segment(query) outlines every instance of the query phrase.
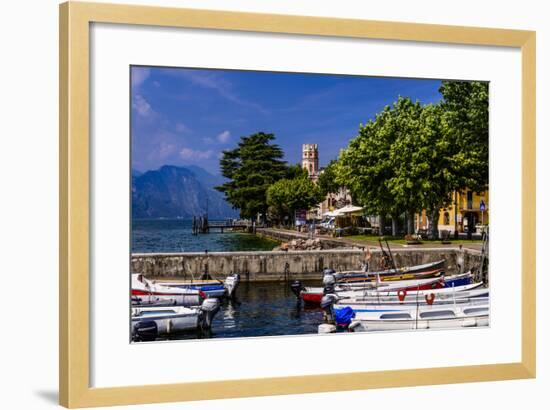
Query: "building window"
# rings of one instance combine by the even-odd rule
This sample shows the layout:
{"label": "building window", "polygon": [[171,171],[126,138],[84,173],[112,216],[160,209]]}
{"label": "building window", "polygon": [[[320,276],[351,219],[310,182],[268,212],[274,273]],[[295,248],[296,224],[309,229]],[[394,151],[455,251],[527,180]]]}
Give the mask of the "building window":
{"label": "building window", "polygon": [[472,191],[468,191],[467,194],[467,209],[473,209],[473,193]]}
{"label": "building window", "polygon": [[444,214],[443,223],[445,225],[450,225],[450,216],[449,212],[445,212]]}

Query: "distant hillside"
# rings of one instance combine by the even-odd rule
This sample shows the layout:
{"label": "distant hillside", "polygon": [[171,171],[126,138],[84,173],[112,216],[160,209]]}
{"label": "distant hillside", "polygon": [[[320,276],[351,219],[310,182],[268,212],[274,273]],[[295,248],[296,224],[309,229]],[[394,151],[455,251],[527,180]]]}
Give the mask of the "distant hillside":
{"label": "distant hillside", "polygon": [[132,218],[190,218],[204,214],[208,207],[208,216],[212,219],[238,218],[238,212],[232,209],[230,205],[225,201],[223,194],[213,189],[217,185],[223,183],[223,178],[211,174],[197,166],[182,167],[172,166],[164,166],[157,170],[140,173],[132,172]]}

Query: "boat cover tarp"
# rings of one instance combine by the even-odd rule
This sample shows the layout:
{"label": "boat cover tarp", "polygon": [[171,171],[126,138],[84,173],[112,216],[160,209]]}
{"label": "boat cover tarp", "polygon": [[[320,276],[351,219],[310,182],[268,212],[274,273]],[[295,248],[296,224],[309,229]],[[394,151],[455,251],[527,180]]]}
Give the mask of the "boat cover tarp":
{"label": "boat cover tarp", "polygon": [[336,309],[335,312],[335,320],[337,325],[342,326],[346,326],[350,324],[352,320],[355,316],[355,314],[353,310],[350,306],[346,306],[346,307],[340,309]]}

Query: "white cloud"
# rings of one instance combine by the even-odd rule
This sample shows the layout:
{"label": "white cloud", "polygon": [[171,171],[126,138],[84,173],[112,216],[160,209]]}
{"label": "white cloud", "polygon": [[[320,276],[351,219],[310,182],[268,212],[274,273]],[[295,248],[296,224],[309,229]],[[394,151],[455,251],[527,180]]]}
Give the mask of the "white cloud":
{"label": "white cloud", "polygon": [[136,94],[133,99],[132,106],[133,108],[138,114],[139,115],[143,117],[150,117],[154,112],[151,106],[143,96],[139,94]]}
{"label": "white cloud", "polygon": [[191,148],[183,148],[180,152],[180,156],[182,159],[189,160],[202,160],[211,158],[214,153],[212,150],[203,151],[190,149]]}
{"label": "white cloud", "polygon": [[203,72],[185,69],[174,69],[167,71],[167,73],[184,78],[196,85],[209,89],[215,90],[220,96],[227,100],[247,108],[251,108],[257,110],[263,114],[269,114],[269,111],[256,102],[247,100],[240,97],[233,84],[225,78],[220,73],[212,72]]}
{"label": "white cloud", "polygon": [[177,122],[175,126],[176,131],[181,133],[189,131],[189,129],[185,124],[181,122]]}
{"label": "white cloud", "polygon": [[174,144],[163,142],[161,142],[158,152],[158,156],[160,159],[164,159],[170,156],[176,151],[176,147]]}
{"label": "white cloud", "polygon": [[149,68],[141,67],[132,67],[131,74],[131,83],[133,88],[136,88],[140,86],[150,75],[150,70]]}
{"label": "white cloud", "polygon": [[231,135],[230,131],[226,130],[225,130],[216,137],[219,142],[224,143],[225,143],[230,139]]}

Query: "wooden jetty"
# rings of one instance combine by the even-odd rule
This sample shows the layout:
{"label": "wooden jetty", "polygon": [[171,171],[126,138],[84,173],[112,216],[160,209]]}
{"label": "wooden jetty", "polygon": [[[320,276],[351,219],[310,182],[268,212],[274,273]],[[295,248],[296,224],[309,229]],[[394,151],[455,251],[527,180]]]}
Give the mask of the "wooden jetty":
{"label": "wooden jetty", "polygon": [[232,232],[238,230],[245,231],[251,226],[248,222],[230,220],[224,221],[209,221],[207,216],[201,216],[199,217],[194,217],[193,220],[192,229],[193,235],[210,233],[210,231],[218,230],[219,232],[223,233],[228,231]]}

